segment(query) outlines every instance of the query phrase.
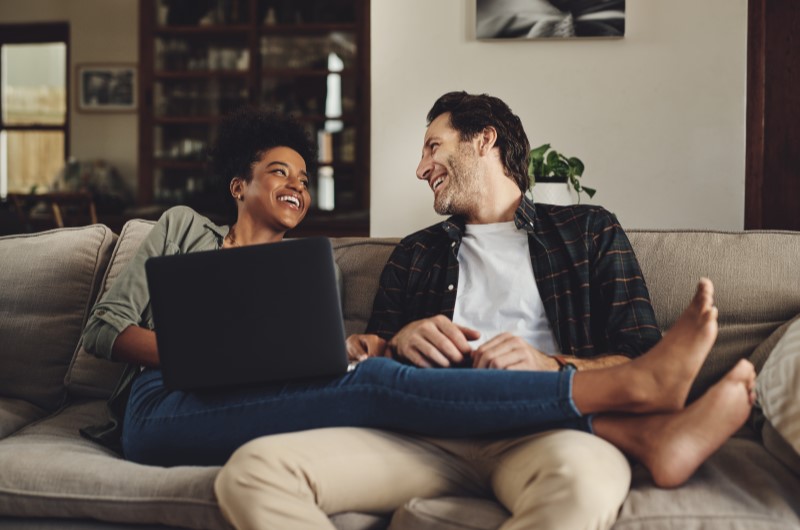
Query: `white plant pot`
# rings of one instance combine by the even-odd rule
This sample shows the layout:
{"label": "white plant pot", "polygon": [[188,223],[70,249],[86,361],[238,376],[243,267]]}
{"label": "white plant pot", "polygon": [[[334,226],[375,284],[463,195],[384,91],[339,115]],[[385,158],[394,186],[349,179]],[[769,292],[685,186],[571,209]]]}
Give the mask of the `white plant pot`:
{"label": "white plant pot", "polygon": [[570,205],[578,203],[578,196],[572,187],[565,183],[538,182],[534,184],[533,188],[528,193],[534,202],[558,205]]}

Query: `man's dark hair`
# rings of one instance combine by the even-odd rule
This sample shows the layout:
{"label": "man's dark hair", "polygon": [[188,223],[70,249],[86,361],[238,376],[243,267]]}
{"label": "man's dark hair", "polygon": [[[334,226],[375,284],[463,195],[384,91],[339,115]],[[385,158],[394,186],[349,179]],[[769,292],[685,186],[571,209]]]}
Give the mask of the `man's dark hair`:
{"label": "man's dark hair", "polygon": [[450,126],[459,133],[462,142],[471,140],[487,126],[493,126],[497,132],[496,146],[500,149],[502,163],[508,176],[514,180],[524,194],[530,186],[530,179],[528,173],[529,142],[520,120],[501,99],[485,94],[473,95],[462,91],[444,94],[434,104],[427,116],[428,125],[442,114],[450,113]]}
{"label": "man's dark hair", "polygon": [[[234,177],[238,177],[248,182],[252,179],[252,168],[268,150],[277,147],[288,147],[297,152],[305,161],[309,176],[314,175],[314,168],[317,158],[315,145],[301,124],[292,118],[246,105],[234,111],[225,117],[220,124],[216,140],[209,152],[210,164],[214,179],[228,207],[236,205],[229,193],[229,184]],[[226,208],[233,222],[236,213],[235,209]]]}

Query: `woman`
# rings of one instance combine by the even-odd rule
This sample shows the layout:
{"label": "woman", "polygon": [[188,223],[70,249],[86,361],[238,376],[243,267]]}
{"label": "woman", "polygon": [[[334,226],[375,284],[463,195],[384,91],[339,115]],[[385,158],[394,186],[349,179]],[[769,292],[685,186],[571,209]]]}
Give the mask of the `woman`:
{"label": "woman", "polygon": [[[82,337],[87,350],[99,356],[131,364],[110,404],[116,418],[121,418],[121,451],[128,460],[157,465],[221,465],[240,445],[263,435],[334,426],[372,427],[454,438],[568,427],[594,433],[646,463],[658,481],[668,485],[684,481],[746,419],[753,384],[752,366],[738,366],[721,383],[688,409],[668,414],[653,414],[682,409],[690,386],[716,337],[716,321],[710,282],[701,282],[692,303],[666,338],[645,355],[621,366],[577,372],[513,372],[500,370],[449,369],[449,370],[414,369],[386,358],[368,358],[344,376],[325,381],[272,384],[246,389],[223,389],[203,392],[168,391],[163,385],[143,265],[149,257],[281,241],[306,215],[310,202],[308,161],[315,160],[313,148],[300,125],[290,120],[255,110],[241,110],[222,122],[213,156],[213,167],[228,182],[228,193],[236,207],[236,221],[229,228],[216,225],[187,207],[175,207],[164,214],[110,290],[95,307]],[[375,353],[376,338],[360,335],[347,339],[355,358],[363,356],[365,345]],[[109,428],[95,428],[86,431],[91,436],[107,440],[119,435],[118,419]],[[693,446],[680,465],[675,465],[671,442]],[[644,427],[659,435],[657,447],[635,435]],[[232,288],[244,288],[252,278],[228,278]],[[638,416],[590,415],[604,412],[636,413]],[[714,416],[709,428],[708,417],[713,409],[728,411]]]}

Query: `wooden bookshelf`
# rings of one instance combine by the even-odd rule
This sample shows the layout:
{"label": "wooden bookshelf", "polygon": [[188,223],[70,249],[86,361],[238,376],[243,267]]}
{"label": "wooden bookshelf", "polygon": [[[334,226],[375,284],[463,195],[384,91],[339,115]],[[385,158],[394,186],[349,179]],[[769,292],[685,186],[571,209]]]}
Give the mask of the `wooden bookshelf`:
{"label": "wooden bookshelf", "polygon": [[[295,116],[314,138],[327,125],[332,131],[332,158],[328,164],[334,168],[335,206],[333,211],[318,210],[315,202],[304,224],[315,234],[327,228],[335,235],[368,235],[369,225],[369,0],[295,0],[289,3],[272,0],[201,0],[190,1],[142,0],[140,4],[140,77],[139,206],[211,203],[197,196],[207,192],[211,179],[203,163],[205,150],[213,143],[222,115],[246,103]],[[336,74],[341,85],[341,115],[326,116],[327,79]],[[329,55],[335,54],[336,68],[329,68]],[[301,227],[294,235],[303,235]],[[204,212],[214,217],[218,212]]]}

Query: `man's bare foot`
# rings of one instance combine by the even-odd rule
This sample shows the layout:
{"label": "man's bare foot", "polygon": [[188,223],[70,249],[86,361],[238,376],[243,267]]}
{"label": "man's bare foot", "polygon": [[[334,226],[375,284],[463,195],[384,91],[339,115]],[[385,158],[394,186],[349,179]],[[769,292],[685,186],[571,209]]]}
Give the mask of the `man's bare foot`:
{"label": "man's bare foot", "polygon": [[727,375],[687,408],[679,412],[633,416],[600,415],[596,417],[593,424],[595,434],[605,439],[641,462],[649,469],[656,485],[665,488],[676,487],[682,484],[734,433],[744,424],[748,417],[754,400],[755,370],[749,361],[741,360]]}
{"label": "man's bare foot", "polygon": [[620,377],[627,382],[625,386],[633,392],[632,401],[624,411],[640,413],[679,410],[683,408],[691,386],[716,339],[718,331],[718,312],[713,299],[713,284],[708,278],[702,278],[699,282],[693,299],[672,327],[665,333],[664,338],[645,354],[626,365],[633,372]]}

